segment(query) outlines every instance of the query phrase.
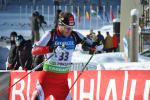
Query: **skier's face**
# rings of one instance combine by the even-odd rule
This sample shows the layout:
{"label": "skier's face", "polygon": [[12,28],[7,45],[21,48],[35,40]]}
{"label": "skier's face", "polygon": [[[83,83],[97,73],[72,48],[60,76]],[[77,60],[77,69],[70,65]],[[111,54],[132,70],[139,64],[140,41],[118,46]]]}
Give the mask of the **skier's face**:
{"label": "skier's face", "polygon": [[67,37],[70,36],[71,32],[72,32],[73,26],[66,26],[62,25],[64,26],[60,25],[59,28],[60,32],[65,36]]}

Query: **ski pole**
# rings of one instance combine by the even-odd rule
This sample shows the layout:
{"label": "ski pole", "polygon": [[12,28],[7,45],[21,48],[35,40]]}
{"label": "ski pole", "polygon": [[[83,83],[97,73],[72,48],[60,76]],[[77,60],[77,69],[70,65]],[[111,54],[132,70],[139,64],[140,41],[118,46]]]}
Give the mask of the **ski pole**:
{"label": "ski pole", "polygon": [[77,81],[82,74],[89,63],[93,57],[95,53],[95,50],[94,53],[93,53],[88,61],[82,69],[80,73],[77,77],[73,84],[72,85],[69,90],[70,91]]}
{"label": "ski pole", "polygon": [[42,67],[43,64],[52,57],[53,57],[54,53],[45,60],[41,63],[39,64],[33,69],[28,73],[22,77],[12,85],[10,87],[2,89],[0,92],[0,96],[1,96],[8,92],[9,90],[10,89],[15,85],[20,82],[20,81],[26,77],[34,71],[39,68]]}

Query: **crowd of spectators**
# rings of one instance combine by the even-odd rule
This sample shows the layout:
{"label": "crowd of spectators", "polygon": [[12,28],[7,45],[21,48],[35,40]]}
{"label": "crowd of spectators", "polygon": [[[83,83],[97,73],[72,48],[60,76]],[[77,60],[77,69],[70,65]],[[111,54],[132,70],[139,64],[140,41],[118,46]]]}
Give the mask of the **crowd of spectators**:
{"label": "crowd of spectators", "polygon": [[[99,30],[97,36],[96,33],[93,32],[93,29],[91,29],[90,32],[86,37],[94,42],[98,45],[102,45],[100,46],[103,47],[103,51],[97,51],[97,53],[108,52],[115,52],[119,51],[119,39],[118,35],[114,33],[112,37],[109,32],[106,32],[106,37],[104,38],[105,37],[101,34],[101,30],[100,32]],[[86,45],[85,43],[82,47],[83,51],[88,51],[89,50]],[[91,54],[90,50],[89,53]]]}

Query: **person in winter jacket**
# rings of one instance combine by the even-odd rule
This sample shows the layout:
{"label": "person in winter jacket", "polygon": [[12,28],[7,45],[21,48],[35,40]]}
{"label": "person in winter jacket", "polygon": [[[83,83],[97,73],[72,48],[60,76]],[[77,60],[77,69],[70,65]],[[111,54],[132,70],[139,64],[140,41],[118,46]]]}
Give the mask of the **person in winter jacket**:
{"label": "person in winter jacket", "polygon": [[[102,50],[104,47],[104,36],[100,33],[102,32],[98,31],[97,40],[96,39],[97,45],[101,45]],[[98,52],[98,53],[102,53],[102,52],[101,48]]]}
{"label": "person in winter jacket", "polygon": [[39,26],[40,20],[38,19],[39,13],[38,12],[34,12],[32,15],[31,27],[32,31],[32,38],[31,39],[33,44],[40,39],[40,32],[39,34],[40,24]]}
{"label": "person in winter jacket", "polygon": [[97,42],[98,40],[99,44],[104,44],[104,37],[99,30],[97,36]]}
{"label": "person in winter jacket", "polygon": [[89,47],[90,47],[94,50],[95,50],[93,42],[88,39],[85,38],[81,33],[74,31],[73,32],[73,27],[75,24],[74,17],[71,13],[67,12],[61,12],[59,16],[58,23],[57,27],[51,31],[44,34],[44,35],[36,44],[36,45],[32,50],[32,54],[35,55],[46,55],[48,59],[44,63],[42,67],[43,67],[43,71],[40,73],[39,77],[39,81],[40,81],[38,86],[40,87],[41,85],[43,92],[44,90],[44,97],[40,96],[38,93],[40,92],[41,88],[36,87],[37,92],[36,98],[42,98],[43,100],[48,98],[51,94],[56,100],[65,100],[69,92],[68,81],[68,74],[71,68],[71,64],[72,64],[71,60],[72,58],[72,54],[75,49],[76,45],[80,43],[82,44],[87,43]]}
{"label": "person in winter jacket", "polygon": [[113,42],[112,38],[109,33],[110,32],[106,32],[107,35],[104,41],[104,47],[106,52],[112,52],[113,48]]}
{"label": "person in winter jacket", "polygon": [[[18,70],[20,66],[21,67],[23,68],[21,69],[27,70],[31,70],[32,68],[32,56],[31,52],[32,48],[32,44],[30,40],[25,40],[22,35],[18,35],[16,38],[15,43],[16,44],[15,48],[16,49],[12,48],[12,52],[10,54],[9,52],[8,63],[8,68],[6,69],[11,70]],[[11,57],[12,56],[14,57]]]}
{"label": "person in winter jacket", "polygon": [[40,15],[38,11],[34,11],[36,12],[33,12],[32,17],[31,26],[32,32],[32,36],[31,41],[32,39],[32,44],[33,44],[38,41],[39,41],[40,37],[40,33],[39,32],[41,26],[42,28],[42,23],[47,24],[44,19],[44,16]]}
{"label": "person in winter jacket", "polygon": [[8,56],[8,62],[7,69],[13,69],[12,66],[13,68],[12,64],[14,61],[14,59],[16,55],[16,50],[17,46],[16,48],[16,42],[15,41],[17,37],[17,33],[15,32],[11,32],[10,35],[10,48]]}
{"label": "person in winter jacket", "polygon": [[114,34],[112,38],[113,42],[113,48],[114,52],[116,52],[118,48],[119,44],[119,39],[117,35],[118,34]]}
{"label": "person in winter jacket", "polygon": [[17,35],[18,34],[14,31],[12,32],[11,32],[10,36],[10,40],[11,46],[16,45],[15,42]]}

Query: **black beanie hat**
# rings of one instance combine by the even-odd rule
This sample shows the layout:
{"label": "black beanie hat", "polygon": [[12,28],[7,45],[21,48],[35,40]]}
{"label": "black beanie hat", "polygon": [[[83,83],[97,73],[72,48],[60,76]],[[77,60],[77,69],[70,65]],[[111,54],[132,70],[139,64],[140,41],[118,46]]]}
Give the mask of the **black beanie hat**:
{"label": "black beanie hat", "polygon": [[15,32],[11,32],[10,35],[10,37],[17,36],[17,33]]}
{"label": "black beanie hat", "polygon": [[24,40],[23,36],[22,35],[18,35],[17,37],[17,41]]}
{"label": "black beanie hat", "polygon": [[38,11],[34,11],[33,14],[35,16],[39,16],[40,15]]}

